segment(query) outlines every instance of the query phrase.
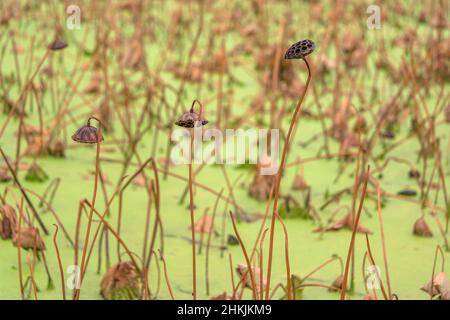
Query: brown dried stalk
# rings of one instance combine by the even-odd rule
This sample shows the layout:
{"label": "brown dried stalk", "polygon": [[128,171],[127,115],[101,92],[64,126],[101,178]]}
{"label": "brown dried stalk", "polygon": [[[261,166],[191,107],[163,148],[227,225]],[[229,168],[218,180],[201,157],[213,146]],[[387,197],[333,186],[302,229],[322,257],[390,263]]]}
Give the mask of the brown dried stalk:
{"label": "brown dried stalk", "polygon": [[268,269],[266,285],[266,300],[269,300],[270,284],[272,266],[273,246],[274,236],[275,216],[274,214],[277,209],[282,172],[283,172],[287,156],[287,153],[290,146],[291,140],[291,136],[295,125],[300,118],[302,114],[301,106],[307,91],[311,78],[311,72],[309,64],[306,58],[303,58],[308,70],[308,76],[305,88],[298,102],[293,115],[291,121],[286,139],[283,150],[280,166],[276,177],[275,184],[275,188],[273,210],[271,227],[270,232],[269,254],[268,259]]}
{"label": "brown dried stalk", "polygon": [[281,217],[280,217],[276,211],[276,215],[278,219],[282,225],[285,237],[285,258],[287,282],[286,284],[287,290],[287,299],[290,300],[292,299],[291,292],[292,292],[291,281],[290,263],[289,260],[289,248],[288,235],[287,228]]}
{"label": "brown dried stalk", "polygon": [[[92,201],[90,211],[88,217],[88,221],[85,240],[83,247],[82,257],[81,262],[81,275],[85,274],[85,262],[87,250],[89,242],[90,231],[93,217],[95,204],[96,200],[97,191],[99,176],[100,151],[100,147],[102,138],[101,129],[101,124],[100,122],[97,131],[96,157],[96,167],[94,184],[94,188],[92,196]],[[77,287],[75,297],[77,301],[79,299],[80,293],[81,288],[78,288]]]}
{"label": "brown dried stalk", "polygon": [[159,251],[160,257],[163,263],[164,272],[167,285],[170,295],[172,299],[172,300],[176,300],[174,296],[170,282],[170,281],[167,270],[166,262],[160,250]]}
{"label": "brown dried stalk", "polygon": [[29,198],[24,189],[17,178],[17,177],[6,156],[2,148],[0,146],[0,152],[16,184],[19,188],[25,200],[32,211],[34,216],[38,222],[44,233],[47,235],[49,234],[48,231],[43,222]]}
{"label": "brown dried stalk", "polygon": [[63,267],[62,264],[58,246],[57,243],[58,225],[54,224],[55,228],[55,232],[53,236],[53,241],[57,257],[61,280],[61,286],[62,290],[63,300],[66,300],[65,284]]}
{"label": "brown dried stalk", "polygon": [[386,246],[385,239],[384,230],[384,226],[382,218],[381,199],[381,193],[379,183],[377,183],[377,200],[378,214],[380,226],[380,233],[382,245],[384,264],[385,269],[386,279],[388,290],[389,299],[392,299],[392,294],[390,280],[388,268],[388,262]]}
{"label": "brown dried stalk", "polygon": [[[229,215],[230,215],[234,231],[238,239],[245,258],[247,265],[248,271],[250,275],[252,289],[253,295],[253,299],[256,299],[257,295],[256,288],[256,284],[252,267],[250,260],[244,245],[237,229],[236,225],[235,220],[231,211],[229,211]],[[244,285],[243,288],[245,287]]]}
{"label": "brown dried stalk", "polygon": [[366,193],[367,185],[369,178],[370,166],[368,166],[366,173],[365,179],[362,192],[359,206],[358,210],[353,227],[352,235],[349,247],[345,268],[342,287],[341,292],[340,299],[343,300],[345,299],[347,284],[348,276],[350,261],[353,251],[355,241],[357,226],[358,226]]}

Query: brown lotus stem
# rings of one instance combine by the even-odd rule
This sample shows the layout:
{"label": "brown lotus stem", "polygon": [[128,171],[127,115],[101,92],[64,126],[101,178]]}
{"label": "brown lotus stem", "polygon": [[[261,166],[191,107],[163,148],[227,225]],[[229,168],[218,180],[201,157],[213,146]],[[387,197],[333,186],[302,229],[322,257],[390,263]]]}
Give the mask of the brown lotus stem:
{"label": "brown lotus stem", "polygon": [[[376,266],[375,260],[374,260],[371,249],[369,239],[367,232],[365,235],[366,239],[367,251],[371,264]],[[376,270],[376,275],[378,282],[379,280],[381,290],[385,300],[390,300],[390,296],[389,298],[385,290],[379,273],[377,269]]]}
{"label": "brown lotus stem", "polygon": [[352,235],[349,247],[345,268],[344,272],[343,281],[340,297],[341,300],[344,300],[346,295],[348,275],[350,263],[351,258],[354,246],[356,235],[357,225],[358,227],[366,192],[367,185],[369,178],[370,166],[368,166],[364,183],[358,210],[353,226]]}
{"label": "brown lotus stem", "polygon": [[321,264],[306,275],[307,276],[302,277],[302,282],[303,282],[307,279],[330,263],[336,260],[339,260],[341,268],[340,273],[341,274],[343,273],[343,269],[342,260],[340,257],[332,257]]}
{"label": "brown lotus stem", "polygon": [[170,280],[168,274],[167,267],[165,259],[160,250],[159,251],[159,252],[161,259],[163,263],[164,272],[166,283],[169,291],[170,297],[171,295],[172,300],[176,300],[174,296],[170,282]]}
{"label": "brown lotus stem", "polygon": [[[256,284],[253,271],[252,268],[251,262],[248,255],[239,233],[236,226],[235,220],[231,211],[229,211],[229,215],[230,215],[234,231],[238,239],[246,261],[248,270],[247,270],[250,275],[251,284],[253,295],[253,299],[256,299],[257,295],[256,288]],[[245,287],[245,285],[242,286]]]}
{"label": "brown lotus stem", "polygon": [[34,295],[34,300],[38,300],[37,293],[37,288],[34,276],[34,270],[33,263],[31,261],[30,252],[28,255],[28,264],[30,272],[30,280]]}
{"label": "brown lotus stem", "polygon": [[231,253],[229,253],[229,266],[231,282],[232,286],[232,291],[234,297],[236,289],[236,288],[235,284],[233,268],[233,264],[232,257]]}
{"label": "brown lotus stem", "polygon": [[[432,272],[431,277],[431,282],[429,283],[433,284],[435,273],[435,272],[437,261],[438,251],[441,255],[442,259],[442,264],[441,271],[444,272],[445,258],[444,252],[440,246],[441,245],[437,245],[436,247],[433,264]],[[433,297],[432,293],[431,295],[430,293],[430,299],[434,298]]]}
{"label": "brown lotus stem", "polygon": [[[194,124],[194,128],[191,129],[190,150],[189,162],[188,166],[189,176],[189,186],[190,208],[190,217],[191,229],[192,251],[192,267],[193,271],[192,278],[193,293],[192,291],[193,299],[196,300],[197,299],[196,270],[196,260],[195,237],[195,231],[194,227],[195,221],[194,208],[195,204],[194,203],[193,180],[192,164],[193,158],[194,136],[195,122]],[[203,111],[203,107],[201,103],[196,99],[192,103],[191,110],[193,113],[193,108],[196,102],[200,107],[199,118],[201,122]]]}
{"label": "brown lotus stem", "polygon": [[16,109],[19,105],[28,92],[29,89],[32,84],[34,79],[38,73],[43,64],[47,58],[50,52],[50,50],[46,50],[46,52],[38,64],[38,65],[34,72],[30,78],[24,86],[19,95],[19,97],[14,105],[11,109],[3,125],[0,130],[0,138],[2,137],[9,122],[13,116],[16,110]]}
{"label": "brown lotus stem", "polygon": [[190,155],[188,167],[189,175],[189,188],[190,210],[190,218],[191,230],[192,252],[192,296],[195,301],[197,297],[196,282],[196,260],[195,237],[195,233],[194,224],[195,224],[194,207],[193,181],[192,168],[193,150],[192,150],[194,143],[194,134],[193,129],[191,129],[190,150]]}
{"label": "brown lotus stem", "polygon": [[[305,88],[298,102],[291,120],[288,132],[285,143],[283,149],[281,161],[276,178],[275,183],[275,188],[273,210],[273,216],[277,209],[281,179],[291,141],[291,136],[295,125],[300,118],[302,114],[301,106],[307,91],[311,78],[311,72],[309,64],[306,58],[301,59],[304,61],[307,67],[308,72],[308,76]],[[273,249],[275,218],[276,217],[272,216],[272,221],[270,233],[269,251],[268,262],[268,266],[266,286],[266,300],[269,300],[270,285],[272,266]]]}
{"label": "brown lotus stem", "polygon": [[61,286],[63,298],[63,300],[66,300],[65,284],[64,273],[60,255],[59,250],[57,243],[58,225],[54,224],[55,228],[55,232],[53,236],[53,241],[57,257],[61,280]]}
{"label": "brown lotus stem", "polygon": [[264,298],[264,289],[263,291],[264,286],[263,277],[264,277],[263,268],[263,245],[266,234],[268,230],[268,228],[266,228],[263,232],[261,236],[260,243],[259,241],[260,263],[260,299],[263,300]]}
{"label": "brown lotus stem", "polygon": [[34,206],[30,200],[24,189],[20,183],[16,175],[7,158],[2,148],[0,146],[0,152],[15,182],[19,188],[25,200],[32,211],[34,216],[38,222],[44,233],[44,234],[48,235],[49,233],[42,220],[40,216],[37,212]]}
{"label": "brown lotus stem", "polygon": [[284,222],[280,216],[279,217],[278,212],[276,212],[276,215],[278,219],[282,225],[285,237],[285,249],[286,271],[287,281],[286,285],[287,289],[287,299],[290,300],[292,299],[291,291],[292,293],[291,280],[290,264],[289,259],[289,241],[287,228]]}
{"label": "brown lotus stem", "polygon": [[[85,262],[87,250],[89,242],[90,231],[93,217],[98,185],[99,175],[100,150],[101,140],[102,135],[101,132],[101,125],[97,129],[97,134],[96,157],[96,167],[94,184],[94,188],[92,196],[91,208],[88,217],[88,221],[85,240],[83,247],[82,257],[81,262],[81,275],[85,274]],[[76,288],[76,299],[79,300],[80,292],[81,288]],[[88,118],[88,126],[90,119],[92,118]]]}
{"label": "brown lotus stem", "polygon": [[23,213],[23,196],[20,202],[19,215],[18,221],[17,236],[18,263],[19,279],[21,297],[23,301],[25,298],[24,292],[23,275],[22,269],[21,248],[21,225]]}
{"label": "brown lotus stem", "polygon": [[208,235],[206,248],[205,261],[205,275],[206,293],[208,297],[209,295],[209,288],[210,290],[209,281],[209,256],[211,241],[212,235],[214,231],[214,225],[215,219],[217,212],[218,203],[222,194],[224,190],[223,188],[222,188],[219,194],[216,198],[213,209],[211,225],[211,230],[209,230]]}
{"label": "brown lotus stem", "polygon": [[381,201],[381,193],[379,183],[377,185],[377,200],[378,214],[380,226],[380,234],[382,243],[383,257],[385,270],[387,286],[388,290],[389,299],[392,299],[392,293],[391,289],[390,278],[388,268],[388,262],[386,246],[385,240],[384,227],[382,216]]}

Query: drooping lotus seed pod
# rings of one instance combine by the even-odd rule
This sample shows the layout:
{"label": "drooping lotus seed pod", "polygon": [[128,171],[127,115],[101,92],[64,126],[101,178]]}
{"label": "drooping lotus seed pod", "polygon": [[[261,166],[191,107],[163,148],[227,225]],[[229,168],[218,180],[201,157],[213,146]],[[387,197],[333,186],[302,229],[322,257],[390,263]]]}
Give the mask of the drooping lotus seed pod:
{"label": "drooping lotus seed pod", "polygon": [[60,50],[61,50],[67,47],[68,45],[67,43],[62,40],[58,38],[59,39],[54,40],[53,42],[49,44],[48,48],[53,51]]}
{"label": "drooping lotus seed pod", "polygon": [[[85,143],[94,144],[98,142],[99,141],[98,137],[97,128],[90,125],[90,119],[89,119],[86,125],[78,129],[72,137],[73,140],[80,143]],[[101,136],[100,141],[104,141],[103,136]]]}
{"label": "drooping lotus seed pod", "polygon": [[176,125],[187,128],[194,128],[194,125],[198,126],[202,126],[207,124],[208,122],[204,117],[200,117],[200,115],[192,109],[188,112],[186,112],[181,116],[178,119],[175,123]]}

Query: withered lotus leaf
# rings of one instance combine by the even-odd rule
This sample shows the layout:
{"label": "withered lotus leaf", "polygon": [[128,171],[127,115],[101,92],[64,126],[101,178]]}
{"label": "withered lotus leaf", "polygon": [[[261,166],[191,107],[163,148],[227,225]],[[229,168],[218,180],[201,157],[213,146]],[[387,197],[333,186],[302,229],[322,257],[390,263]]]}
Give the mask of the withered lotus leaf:
{"label": "withered lotus leaf", "polygon": [[[236,266],[236,271],[239,276],[246,287],[252,289],[252,281],[248,269],[247,265],[243,264],[238,264],[237,268]],[[260,276],[260,272],[261,274],[260,268],[256,267],[252,267],[252,271],[254,278],[256,287],[256,291],[259,292],[264,289],[266,285],[266,281],[264,280],[263,279],[262,287],[261,289]]]}
{"label": "withered lotus leaf", "polygon": [[432,297],[440,296],[439,297],[440,300],[450,300],[450,282],[444,272],[440,272],[435,276],[433,280],[428,281],[421,289],[423,291],[427,293]]}
{"label": "withered lotus leaf", "polygon": [[20,247],[24,249],[34,249],[36,243],[36,250],[41,251],[45,250],[45,244],[43,240],[40,236],[37,229],[32,227],[26,227],[20,229],[20,236],[19,238],[19,233],[17,230],[14,234],[13,239],[13,245],[17,247],[20,239]]}
{"label": "withered lotus leaf", "polygon": [[17,226],[17,217],[15,211],[12,207],[7,204],[3,204],[5,205],[0,206],[0,237],[3,239],[10,239],[13,237],[15,230]]}
{"label": "withered lotus leaf", "polygon": [[138,272],[132,262],[128,261],[120,262],[112,266],[104,275],[101,282],[101,289],[100,293],[105,300],[113,300],[136,299],[139,297],[141,288],[141,279]]}
{"label": "withered lotus leaf", "polygon": [[413,228],[413,233],[418,236],[425,237],[431,237],[434,235],[433,234],[430,228],[423,217],[421,217],[415,221]]}

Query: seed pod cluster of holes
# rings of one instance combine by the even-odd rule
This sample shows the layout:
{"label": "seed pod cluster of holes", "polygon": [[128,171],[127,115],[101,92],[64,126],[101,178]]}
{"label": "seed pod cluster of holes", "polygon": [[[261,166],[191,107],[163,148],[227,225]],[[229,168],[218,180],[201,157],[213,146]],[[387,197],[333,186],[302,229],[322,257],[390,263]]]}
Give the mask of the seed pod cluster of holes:
{"label": "seed pod cluster of holes", "polygon": [[294,44],[286,51],[285,55],[285,59],[302,59],[311,53],[315,50],[315,44],[313,41],[306,39],[307,40],[302,40]]}

